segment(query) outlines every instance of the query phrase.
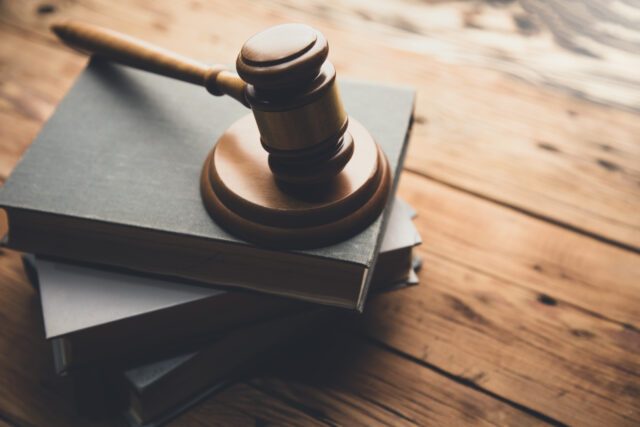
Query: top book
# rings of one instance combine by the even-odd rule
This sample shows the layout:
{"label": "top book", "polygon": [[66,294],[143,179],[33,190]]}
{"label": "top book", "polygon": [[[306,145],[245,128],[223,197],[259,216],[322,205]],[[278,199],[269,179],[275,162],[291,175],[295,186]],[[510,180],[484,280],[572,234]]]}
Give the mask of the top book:
{"label": "top book", "polygon": [[[214,99],[199,87],[124,66],[94,59],[80,76],[20,161],[0,191],[0,205],[8,214],[9,227],[8,246],[18,250],[196,280],[202,282],[248,289],[330,305],[362,310],[389,208],[364,231],[341,243],[312,250],[276,250],[251,244],[230,234],[216,224],[204,209],[199,190],[200,171],[207,154],[223,132],[247,111],[236,102],[226,98]],[[414,91],[410,88],[343,80],[340,87],[346,111],[366,127],[383,149],[390,163],[393,178],[392,201],[406,148],[414,102]]]}

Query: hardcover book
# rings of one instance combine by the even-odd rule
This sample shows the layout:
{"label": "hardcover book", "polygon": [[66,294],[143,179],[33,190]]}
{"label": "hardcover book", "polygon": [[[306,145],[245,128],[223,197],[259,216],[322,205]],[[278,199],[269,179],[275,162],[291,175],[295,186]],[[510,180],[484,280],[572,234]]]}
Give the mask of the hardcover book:
{"label": "hardcover book", "polygon": [[[248,112],[236,102],[225,98],[215,99],[197,86],[115,64],[92,59],[0,190],[0,206],[8,213],[9,229],[8,246],[23,251],[121,267],[242,289],[246,289],[362,311],[389,208],[362,232],[341,243],[312,250],[275,250],[254,245],[229,234],[213,221],[204,208],[199,191],[199,176],[205,158],[220,136],[232,123]],[[344,80],[339,85],[346,111],[366,127],[383,149],[390,163],[393,179],[393,196],[402,164],[411,122],[415,91],[406,87]]]}
{"label": "hardcover book", "polygon": [[[266,353],[278,351],[280,346],[294,339],[301,334],[311,334],[316,326],[335,320],[337,313],[331,310],[315,308],[237,330],[195,351],[130,368],[123,372],[125,396],[121,396],[119,400],[124,402],[126,416],[132,425],[160,425],[175,417],[217,390],[257,357],[263,358]],[[402,286],[395,285],[383,286],[371,293],[391,291],[418,284],[418,278],[412,268],[409,276]],[[419,268],[419,262],[416,262],[415,268]]]}

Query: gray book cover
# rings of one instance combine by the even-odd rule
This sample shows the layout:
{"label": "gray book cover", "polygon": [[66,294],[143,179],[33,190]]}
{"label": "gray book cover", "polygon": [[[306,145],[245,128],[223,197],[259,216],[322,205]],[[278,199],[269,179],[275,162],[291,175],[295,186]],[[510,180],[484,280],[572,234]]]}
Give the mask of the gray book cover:
{"label": "gray book cover", "polygon": [[[205,211],[199,192],[199,176],[204,159],[222,133],[236,120],[248,112],[239,103],[227,98],[214,98],[200,87],[127,67],[94,59],[80,76],[20,161],[0,190],[0,206],[8,208],[10,221],[12,209],[117,226],[124,230],[134,229],[181,237],[219,241],[229,245],[254,246],[228,233],[216,224]],[[338,82],[346,111],[366,127],[383,149],[390,163],[395,188],[406,145],[414,101],[413,88],[345,80]],[[130,262],[126,267],[152,271],[146,264],[154,255],[134,252],[135,241],[111,242],[114,233],[105,233],[104,240],[86,241],[83,247],[66,254],[60,248],[73,248],[74,244],[52,227],[42,230],[42,234],[17,249],[32,252],[39,250],[51,255],[64,256],[105,263]],[[385,218],[383,214],[361,233],[341,243],[313,250],[289,251],[301,256],[330,260],[342,265],[361,265],[365,270],[374,264]],[[257,279],[245,268],[236,268],[235,273],[217,278],[229,286],[249,287]],[[168,271],[154,271],[171,274],[196,274],[197,269],[182,258],[167,256],[177,264]],[[226,266],[209,257],[198,261],[198,268],[206,270],[194,279],[213,275]],[[290,278],[310,276],[289,259],[277,268],[286,269]],[[362,309],[369,276],[365,273],[365,282],[350,307]],[[97,257],[90,249],[101,245],[114,255]],[[262,290],[282,294],[277,288],[279,282],[268,283],[268,274]],[[241,257],[225,253],[223,263],[242,263]],[[298,297],[310,300],[323,299],[301,288]],[[323,303],[348,306],[343,302],[327,300]],[[11,223],[8,245],[13,247]],[[157,245],[151,250],[174,250]],[[319,267],[314,278],[323,274]]]}

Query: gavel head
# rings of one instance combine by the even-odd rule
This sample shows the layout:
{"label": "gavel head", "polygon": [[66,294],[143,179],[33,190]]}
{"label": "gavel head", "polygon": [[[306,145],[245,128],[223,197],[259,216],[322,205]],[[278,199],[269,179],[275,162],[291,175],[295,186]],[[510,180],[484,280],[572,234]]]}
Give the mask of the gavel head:
{"label": "gavel head", "polygon": [[270,28],[251,37],[243,46],[236,62],[237,72],[247,84],[246,97],[251,106],[260,133],[262,146],[269,154],[269,167],[277,180],[288,184],[306,186],[330,180],[342,170],[351,158],[354,150],[353,139],[347,130],[348,118],[343,108],[336,82],[335,68],[328,60],[328,43],[322,34],[309,26],[301,24],[285,24]]}

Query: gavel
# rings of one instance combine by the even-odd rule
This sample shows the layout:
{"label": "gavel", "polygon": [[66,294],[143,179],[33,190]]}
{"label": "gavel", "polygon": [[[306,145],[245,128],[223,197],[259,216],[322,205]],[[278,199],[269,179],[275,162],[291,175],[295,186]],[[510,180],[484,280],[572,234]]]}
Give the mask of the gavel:
{"label": "gavel", "polygon": [[293,23],[271,27],[249,38],[242,47],[236,61],[237,74],[224,65],[209,65],[187,58],[137,39],[100,27],[74,22],[64,22],[52,25],[52,30],[67,44],[79,50],[130,66],[205,87],[209,93],[217,96],[228,95],[252,110],[253,118],[246,116],[232,125],[217,142],[205,162],[200,181],[202,198],[210,215],[225,228],[245,239],[271,246],[291,248],[315,247],[340,241],[361,230],[374,220],[385,207],[390,191],[390,171],[385,155],[366,129],[345,113],[336,80],[336,69],[327,59],[329,50],[326,37],[308,25]]}

